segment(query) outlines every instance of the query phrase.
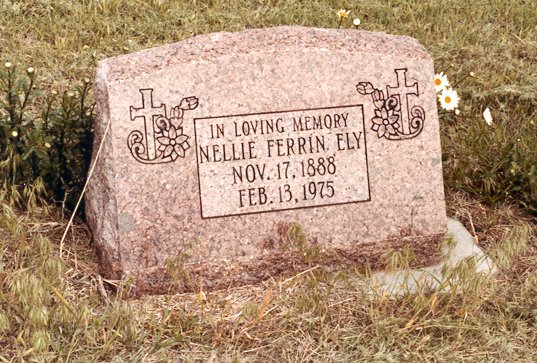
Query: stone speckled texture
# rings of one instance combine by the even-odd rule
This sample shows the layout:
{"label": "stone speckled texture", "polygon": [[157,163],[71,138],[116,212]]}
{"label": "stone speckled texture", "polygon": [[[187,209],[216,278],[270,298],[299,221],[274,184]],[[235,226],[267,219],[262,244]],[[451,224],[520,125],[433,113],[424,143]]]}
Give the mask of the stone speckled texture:
{"label": "stone speckled texture", "polygon": [[[319,247],[316,263],[331,269],[368,262],[374,265],[384,251],[407,246],[414,250],[419,264],[431,264],[437,256],[437,245],[447,231],[441,165],[439,129],[433,80],[433,62],[423,47],[412,38],[351,30],[321,29],[298,27],[278,27],[198,36],[178,43],[103,60],[99,63],[95,90],[96,100],[95,151],[109,123],[109,130],[86,197],[88,223],[101,261],[102,273],[109,278],[134,277],[136,293],[167,293],[169,281],[165,263],[173,258],[190,275],[192,284],[184,281],[174,284],[174,290],[190,290],[201,280],[206,289],[251,283],[277,275],[291,273],[307,267],[308,263],[297,249],[289,248],[289,226],[299,224],[307,237],[306,245]],[[200,169],[198,144],[211,138],[206,135],[197,135],[198,123],[216,116],[261,114],[268,112],[325,108],[363,104],[363,117],[353,116],[352,125],[342,131],[364,131],[358,156],[367,154],[367,169],[353,164],[351,157],[341,158],[338,195],[345,204],[329,205],[322,201],[304,208],[273,211],[273,207],[254,207],[255,214],[244,214],[238,206],[230,206],[227,197],[238,189],[226,181],[232,176],[228,165],[247,165],[250,161],[222,163],[209,169]],[[357,92],[357,83],[368,82],[387,93],[386,85],[397,85],[396,69],[406,69],[406,85],[417,84],[419,95],[409,95],[408,104],[422,107],[425,118],[421,132],[415,137],[403,140],[389,140],[371,128],[376,114],[372,96]],[[142,105],[142,90],[148,106],[150,95],[155,109],[164,104],[166,117],[188,138],[183,154],[172,162],[144,163],[135,160],[128,141],[133,130],[144,132],[144,119],[132,117]],[[202,218],[200,192],[200,170],[202,190],[212,175],[223,182],[204,190],[202,199],[218,201],[211,204],[213,218]],[[364,178],[368,177],[369,197],[348,195],[364,186],[344,190],[343,184],[354,185],[353,178]],[[312,156],[333,156],[337,129],[309,133],[328,137],[330,151]],[[185,97],[197,97],[185,111],[172,111]],[[288,182],[297,193],[305,180]],[[273,178],[266,186],[274,194],[277,187]],[[280,137],[295,137],[299,134],[285,131]],[[276,135],[260,136],[258,143]],[[267,164],[273,176],[275,164]],[[290,160],[294,165],[300,160],[293,156]],[[225,212],[223,216],[218,213],[219,204]],[[227,216],[233,210],[242,215]],[[256,180],[255,187],[265,185]],[[174,138],[167,133],[167,141]],[[299,207],[307,202],[296,202]]]}

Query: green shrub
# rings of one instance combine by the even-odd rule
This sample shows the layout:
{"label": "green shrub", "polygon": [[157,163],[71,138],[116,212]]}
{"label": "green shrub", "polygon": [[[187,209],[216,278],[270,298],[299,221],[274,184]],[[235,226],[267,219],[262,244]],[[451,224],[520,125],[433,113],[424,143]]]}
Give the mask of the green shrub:
{"label": "green shrub", "polygon": [[[448,192],[452,190],[464,190],[489,203],[499,203],[510,200],[516,202],[532,214],[537,215],[537,121],[533,110],[537,101],[529,99],[525,101],[519,97],[484,96],[477,94],[467,96],[473,104],[472,114],[480,115],[480,105],[489,105],[493,110],[494,122],[490,127],[482,118],[456,117],[451,114],[441,115],[443,141],[442,145],[445,163],[444,177]],[[511,115],[505,110],[511,110],[518,115]]]}
{"label": "green shrub", "polygon": [[73,206],[80,194],[90,162],[92,140],[93,106],[88,104],[88,94],[90,90],[90,81],[87,77],[74,91],[66,91],[60,94],[54,90],[47,93],[40,90],[34,68],[28,68],[24,75],[12,64],[6,63],[0,71],[0,178],[3,189],[2,197],[18,207],[23,207],[33,200],[39,198],[61,204],[68,208]]}

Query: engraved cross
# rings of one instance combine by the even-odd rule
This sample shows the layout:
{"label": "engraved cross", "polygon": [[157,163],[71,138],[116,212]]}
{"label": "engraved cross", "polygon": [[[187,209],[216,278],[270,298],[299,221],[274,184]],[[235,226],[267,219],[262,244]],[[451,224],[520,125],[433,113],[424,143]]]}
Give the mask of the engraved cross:
{"label": "engraved cross", "polygon": [[409,95],[419,96],[419,91],[417,81],[412,84],[408,86],[406,76],[407,69],[395,69],[397,77],[397,86],[393,87],[388,85],[386,86],[387,92],[388,97],[395,96],[399,96],[401,124],[401,130],[404,135],[410,133],[410,127],[409,122],[410,118],[410,113],[409,100],[408,102]]}
{"label": "engraved cross", "polygon": [[142,94],[142,107],[136,107],[130,106],[130,117],[133,122],[137,118],[143,118],[144,122],[146,141],[147,159],[152,160],[156,158],[155,131],[155,119],[161,116],[166,117],[166,108],[164,104],[155,107],[153,104],[153,100],[152,95],[153,89],[140,89],[140,93]]}

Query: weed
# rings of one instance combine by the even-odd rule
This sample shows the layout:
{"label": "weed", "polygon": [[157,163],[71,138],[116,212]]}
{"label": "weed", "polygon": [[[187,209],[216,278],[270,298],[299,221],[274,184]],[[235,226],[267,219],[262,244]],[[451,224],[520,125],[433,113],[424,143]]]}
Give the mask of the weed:
{"label": "weed", "polygon": [[19,74],[17,66],[8,63],[0,72],[0,180],[2,187],[2,198],[9,201],[13,207],[34,209],[38,205],[44,205],[47,199],[60,203],[64,206],[72,207],[81,190],[91,158],[92,129],[93,117],[92,106],[87,106],[91,80],[87,79],[74,91],[65,91],[60,95],[55,91],[46,96],[38,87],[36,71],[30,67],[25,74]]}
{"label": "weed", "polygon": [[308,238],[302,226],[297,223],[280,223],[278,226],[278,233],[281,239],[280,243],[283,250],[292,253],[296,253],[301,260],[310,265],[317,261],[321,256],[321,247],[313,240]]}

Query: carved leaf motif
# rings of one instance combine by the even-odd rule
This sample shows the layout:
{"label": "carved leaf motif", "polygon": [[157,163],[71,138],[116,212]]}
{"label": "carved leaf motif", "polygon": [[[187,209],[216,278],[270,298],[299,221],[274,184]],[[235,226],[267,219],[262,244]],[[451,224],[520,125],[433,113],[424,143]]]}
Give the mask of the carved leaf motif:
{"label": "carved leaf motif", "polygon": [[356,88],[359,93],[365,95],[373,93],[375,89],[374,89],[373,85],[369,82],[361,82],[357,84]]}

